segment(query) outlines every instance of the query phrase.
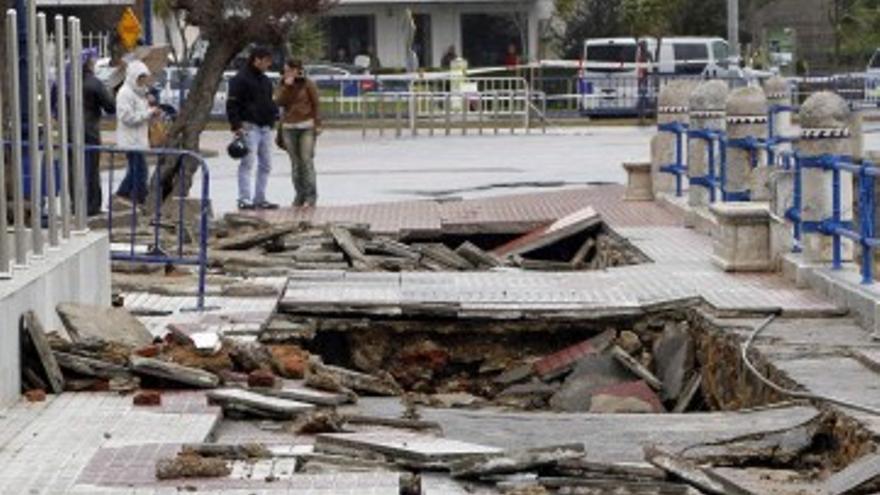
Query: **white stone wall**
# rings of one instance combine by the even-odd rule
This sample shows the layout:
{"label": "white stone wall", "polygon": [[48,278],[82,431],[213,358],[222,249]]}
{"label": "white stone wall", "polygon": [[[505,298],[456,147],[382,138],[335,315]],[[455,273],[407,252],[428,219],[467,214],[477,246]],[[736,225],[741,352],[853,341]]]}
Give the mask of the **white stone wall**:
{"label": "white stone wall", "polygon": [[62,326],[55,312],[56,305],[62,302],[77,302],[105,306],[110,306],[111,294],[109,243],[106,233],[91,233],[83,235],[73,235],[70,241],[57,250],[49,250],[45,259],[33,261],[27,269],[15,270],[12,280],[0,280],[0,410],[16,401],[21,394],[18,321],[23,312],[34,310],[47,330],[58,329]]}

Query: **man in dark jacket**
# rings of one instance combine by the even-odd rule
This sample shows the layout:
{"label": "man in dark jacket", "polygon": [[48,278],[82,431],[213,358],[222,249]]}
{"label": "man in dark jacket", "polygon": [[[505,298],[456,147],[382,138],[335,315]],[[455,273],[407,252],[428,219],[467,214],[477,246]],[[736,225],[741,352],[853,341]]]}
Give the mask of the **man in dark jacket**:
{"label": "man in dark jacket", "polygon": [[[114,99],[101,80],[95,75],[94,66],[97,53],[93,51],[85,51],[83,55],[83,95],[84,117],[84,139],[86,145],[101,145],[101,138],[100,121],[104,113],[111,114],[115,113],[115,103]],[[102,192],[100,177],[100,152],[87,152],[85,157],[87,205],[87,215],[93,216],[101,213]]]}
{"label": "man in dark jacket", "polygon": [[[240,162],[238,174],[238,209],[274,209],[279,206],[270,202],[266,199],[266,189],[272,166],[271,161],[272,146],[274,141],[274,126],[277,120],[278,109],[273,100],[273,85],[265,73],[271,67],[273,54],[265,47],[254,47],[251,52],[247,63],[230,82],[227,106],[227,116],[233,132],[238,136],[244,136],[248,144],[249,152]],[[251,195],[251,178],[255,161],[258,162],[255,189]]]}

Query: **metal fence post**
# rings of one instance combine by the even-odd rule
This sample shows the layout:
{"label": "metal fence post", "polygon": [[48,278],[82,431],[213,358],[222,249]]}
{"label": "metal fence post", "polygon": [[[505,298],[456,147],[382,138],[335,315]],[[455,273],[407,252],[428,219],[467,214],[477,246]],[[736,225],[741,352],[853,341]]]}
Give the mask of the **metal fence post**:
{"label": "metal fence post", "polygon": [[61,235],[63,239],[69,239],[71,230],[71,214],[69,168],[69,140],[67,123],[68,117],[67,75],[65,64],[65,25],[63,16],[57,15],[55,19],[55,33],[57,42],[55,46],[56,70],[57,120],[60,124],[58,130],[60,180],[61,208]]}
{"label": "metal fence post", "polygon": [[24,224],[24,205],[22,175],[23,151],[21,114],[20,87],[20,64],[13,62],[19,60],[18,33],[18,14],[13,8],[7,12],[7,21],[6,30],[7,60],[12,61],[9,65],[10,85],[11,93],[9,114],[12,119],[11,131],[12,135],[12,159],[11,163],[12,177],[14,221],[15,253],[15,264],[20,267],[27,266],[27,247],[26,232]]}
{"label": "metal fence post", "polygon": [[447,92],[445,96],[445,135],[448,136],[451,134],[451,93]]}
{"label": "metal fence post", "polygon": [[418,134],[417,109],[417,105],[418,91],[417,93],[411,85],[408,102],[409,119],[411,134],[415,138]]}
{"label": "metal fence post", "polygon": [[385,122],[384,115],[384,93],[380,92],[378,96],[378,104],[377,109],[379,128],[379,134],[380,138],[384,136],[385,132],[384,126]]}
{"label": "metal fence post", "polygon": [[8,227],[7,223],[7,212],[6,169],[6,158],[5,132],[3,91],[0,91],[0,279],[7,279],[11,277]]}
{"label": "metal fence post", "polygon": [[435,134],[435,104],[436,94],[432,88],[429,94],[428,107],[429,133],[429,136],[433,137]]}
{"label": "metal fence post", "polygon": [[478,94],[478,135],[482,136],[484,133],[483,125],[484,127],[484,105],[483,94],[481,90]]}
{"label": "metal fence post", "polygon": [[47,223],[49,235],[49,247],[55,247],[59,246],[59,237],[57,219],[55,159],[54,138],[54,131],[52,123],[51,100],[51,89],[49,80],[50,68],[50,49],[47,42],[47,20],[45,14],[41,13],[38,16],[38,42],[40,50],[40,63],[42,78],[41,93],[44,140],[43,142],[46,173],[47,199]]}
{"label": "metal fence post", "polygon": [[399,93],[395,93],[395,138],[401,138],[402,134],[402,126],[401,103],[401,96]]}
{"label": "metal fence post", "polygon": [[30,222],[32,242],[32,250],[34,258],[42,258],[45,253],[44,239],[42,227],[42,167],[40,159],[40,122],[38,77],[40,68],[37,43],[37,23],[36,0],[29,0],[27,7],[27,44],[28,82],[29,88],[27,104],[28,108],[28,143],[30,178]]}
{"label": "metal fence post", "polygon": [[74,193],[73,201],[75,212],[75,229],[82,233],[87,231],[86,201],[84,159],[84,147],[83,96],[83,76],[81,56],[82,52],[82,41],[80,27],[80,20],[72,17],[69,21],[69,34],[71,42],[70,63],[72,78],[71,94],[72,108],[71,113],[72,121],[73,165],[74,177],[73,175]]}
{"label": "metal fence post", "polygon": [[463,136],[467,135],[467,121],[468,117],[469,103],[467,93],[462,92],[461,99],[461,114],[462,122],[461,135]]}
{"label": "metal fence post", "polygon": [[[362,139],[366,140],[367,134],[367,106],[361,103],[361,110],[362,132]],[[366,97],[362,97],[360,99],[362,100]]]}
{"label": "metal fence post", "polygon": [[498,136],[500,127],[499,120],[499,95],[497,90],[493,90],[493,96],[492,100],[493,106],[492,113],[493,111],[493,122],[494,134]]}
{"label": "metal fence post", "polygon": [[515,112],[515,94],[511,84],[511,88],[508,93],[509,107],[510,129],[510,134],[513,135],[515,134],[516,119]]}

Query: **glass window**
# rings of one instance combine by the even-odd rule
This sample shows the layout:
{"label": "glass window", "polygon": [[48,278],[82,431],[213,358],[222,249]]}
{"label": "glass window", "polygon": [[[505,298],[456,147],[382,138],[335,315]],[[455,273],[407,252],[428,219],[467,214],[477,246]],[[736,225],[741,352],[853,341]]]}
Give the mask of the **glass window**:
{"label": "glass window", "polygon": [[[635,64],[636,61],[637,46],[634,44],[613,44],[587,45],[586,60],[589,72],[619,72],[633,70],[632,65],[623,68],[623,64]],[[596,67],[591,64],[620,64],[622,67],[600,66]]]}
{"label": "glass window", "polygon": [[708,64],[709,53],[707,44],[703,43],[675,43],[673,46],[673,51],[676,63],[676,74],[698,75],[702,73]]}
{"label": "glass window", "polygon": [[712,46],[713,53],[713,57],[718,65],[723,68],[727,68],[729,65],[729,58],[730,56],[728,44],[717,40]]}
{"label": "glass window", "polygon": [[870,68],[880,68],[880,50],[879,50],[874,53],[870,63]]}

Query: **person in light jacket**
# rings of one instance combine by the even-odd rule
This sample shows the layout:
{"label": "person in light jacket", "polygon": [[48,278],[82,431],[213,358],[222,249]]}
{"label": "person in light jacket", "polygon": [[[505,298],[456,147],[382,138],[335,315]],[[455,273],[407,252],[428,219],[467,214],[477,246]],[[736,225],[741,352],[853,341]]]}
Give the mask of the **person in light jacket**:
{"label": "person in light jacket", "polygon": [[149,85],[150,72],[144,63],[139,61],[132,61],[127,68],[125,81],[117,96],[116,106],[117,126],[117,147],[133,150],[127,153],[128,171],[118,189],[116,195],[140,204],[145,201],[147,194],[148,169],[144,153],[135,150],[142,149],[149,149],[149,123],[152,117],[158,113],[158,109],[150,107],[147,96]]}
{"label": "person in light jacket", "polygon": [[306,78],[302,61],[297,60],[287,60],[282,80],[274,95],[275,102],[282,108],[282,136],[284,147],[288,153],[291,161],[293,183],[296,194],[293,207],[314,207],[317,201],[317,189],[314,162],[316,139],[321,132],[321,120],[319,110],[320,100],[317,86],[310,80]]}

